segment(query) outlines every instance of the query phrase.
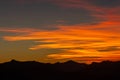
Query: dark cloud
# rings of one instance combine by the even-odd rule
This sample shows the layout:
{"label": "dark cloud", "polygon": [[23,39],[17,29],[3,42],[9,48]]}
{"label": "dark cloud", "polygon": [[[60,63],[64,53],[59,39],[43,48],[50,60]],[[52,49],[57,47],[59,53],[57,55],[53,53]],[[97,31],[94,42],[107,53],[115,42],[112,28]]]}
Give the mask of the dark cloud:
{"label": "dark cloud", "polygon": [[109,8],[116,7],[120,6],[119,3],[120,5],[120,0],[86,0],[86,2],[88,2],[95,6],[97,6],[105,8]]}
{"label": "dark cloud", "polygon": [[43,48],[36,51],[40,51],[40,53],[46,56],[46,55],[51,54],[55,54],[64,52],[64,50],[56,48],[55,49],[51,48]]}
{"label": "dark cloud", "polygon": [[86,56],[84,57],[79,57],[82,58],[102,58],[98,56]]}
{"label": "dark cloud", "polygon": [[[100,20],[93,16],[91,16],[91,13],[87,10],[82,8],[78,9],[72,8],[62,8],[56,5],[58,3],[53,3],[56,1],[52,0],[45,0],[47,1],[39,0],[34,0],[36,1],[31,0],[3,0],[1,1],[0,2],[0,12],[1,10],[0,19],[0,23],[1,21],[0,27],[23,27],[36,28],[47,29],[52,30],[50,29],[55,29],[57,28],[56,25],[66,25],[83,24],[96,23],[100,22]],[[21,3],[26,3],[26,4],[21,5],[20,5],[16,2],[19,2],[20,3],[20,1],[21,1]],[[68,2],[69,4],[69,0],[65,2],[67,3]],[[63,22],[60,22],[61,21]]]}
{"label": "dark cloud", "polygon": [[[0,7],[1,11],[1,16],[0,14],[1,20],[0,18],[1,23],[0,26],[7,27],[7,26],[12,27],[33,27],[45,29],[55,29],[54,25],[55,26],[56,24],[69,25],[80,24],[87,23],[91,23],[98,22],[100,21],[95,18],[96,17],[91,16],[91,14],[87,11],[84,9],[63,9],[62,7],[62,9],[57,6],[51,2],[50,4],[48,0],[43,2],[42,0],[34,0],[36,1],[31,0],[27,1],[29,0],[7,0],[3,1],[3,0],[1,2],[1,9]],[[19,5],[15,2],[21,2],[19,1],[27,3],[31,3],[32,4],[30,4]],[[64,22],[59,22],[59,21],[63,21]],[[34,2],[32,3],[30,2]]]}
{"label": "dark cloud", "polygon": [[108,47],[107,47],[103,49],[99,49],[98,51],[103,52],[115,51],[119,51],[120,49],[120,47],[118,46],[110,46]]}

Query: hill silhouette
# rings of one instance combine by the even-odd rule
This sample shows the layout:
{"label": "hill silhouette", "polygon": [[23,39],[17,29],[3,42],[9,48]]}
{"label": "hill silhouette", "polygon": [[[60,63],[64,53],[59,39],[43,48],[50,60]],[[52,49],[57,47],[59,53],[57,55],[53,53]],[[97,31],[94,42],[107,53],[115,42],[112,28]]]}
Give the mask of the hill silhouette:
{"label": "hill silhouette", "polygon": [[0,80],[120,80],[120,61],[113,62],[109,61],[104,61],[100,63],[93,62],[92,64],[78,63],[73,61],[69,61],[64,63],[57,63],[53,64],[47,63],[42,63],[34,61],[30,61],[22,62],[14,60],[12,60],[9,62],[1,63],[0,66]]}

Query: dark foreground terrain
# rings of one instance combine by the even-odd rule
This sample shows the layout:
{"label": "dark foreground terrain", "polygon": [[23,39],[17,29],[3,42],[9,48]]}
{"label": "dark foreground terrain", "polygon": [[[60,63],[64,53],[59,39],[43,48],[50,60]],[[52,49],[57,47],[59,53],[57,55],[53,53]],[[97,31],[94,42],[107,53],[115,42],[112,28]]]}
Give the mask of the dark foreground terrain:
{"label": "dark foreground terrain", "polygon": [[12,61],[0,64],[0,80],[120,80],[120,61],[116,62],[104,61],[100,63],[93,63],[89,65],[81,63],[77,63],[72,61],[70,61],[63,63],[48,64],[36,62],[35,61],[21,62],[13,60]]}

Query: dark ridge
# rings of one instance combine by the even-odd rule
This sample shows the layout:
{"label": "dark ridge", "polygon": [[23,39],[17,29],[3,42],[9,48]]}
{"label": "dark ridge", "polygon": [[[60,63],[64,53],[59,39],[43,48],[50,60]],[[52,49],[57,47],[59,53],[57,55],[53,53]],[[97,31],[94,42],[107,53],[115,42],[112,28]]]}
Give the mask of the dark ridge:
{"label": "dark ridge", "polygon": [[111,61],[104,61],[99,63],[93,62],[92,64],[78,63],[73,61],[69,61],[62,63],[57,63],[53,64],[47,63],[42,63],[34,61],[27,61],[23,62],[14,60],[12,60],[9,62],[1,63],[0,66],[0,80],[120,80],[120,61],[113,62]]}

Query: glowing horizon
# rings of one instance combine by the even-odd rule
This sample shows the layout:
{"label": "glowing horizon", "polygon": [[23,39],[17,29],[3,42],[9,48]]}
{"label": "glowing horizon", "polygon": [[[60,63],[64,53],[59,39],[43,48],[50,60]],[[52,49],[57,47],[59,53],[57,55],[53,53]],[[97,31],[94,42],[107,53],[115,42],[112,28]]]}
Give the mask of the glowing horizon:
{"label": "glowing horizon", "polygon": [[[108,2],[106,1],[100,0],[102,1],[96,0],[97,1],[92,0],[90,3],[88,0],[51,0],[42,1],[44,0],[37,0],[29,2],[30,1],[23,0],[20,2],[17,0],[17,2],[11,2],[10,5],[11,7],[11,4],[15,7],[17,3],[17,6],[18,10],[14,11],[14,7],[10,8],[12,10],[13,8],[13,11],[8,13],[11,16],[5,17],[6,15],[0,20],[7,20],[1,25],[5,25],[0,27],[1,38],[0,39],[1,48],[0,53],[0,58],[1,58],[0,62],[4,62],[10,60],[8,59],[30,60],[35,60],[45,62],[60,62],[68,60],[73,60],[79,62],[83,62],[87,63],[105,61],[103,60],[108,60],[115,61],[120,60],[120,22],[120,6],[116,3],[120,3],[117,0]],[[12,19],[17,19],[17,22],[14,23],[15,20]],[[8,7],[10,6],[8,5],[4,4]],[[6,9],[5,7],[5,11],[9,11]],[[21,11],[21,14],[17,13]],[[12,16],[14,18],[9,18]],[[23,16],[22,18],[18,16]],[[31,7],[29,6],[34,5]],[[37,4],[38,2],[39,6]],[[25,10],[28,9],[28,11]],[[35,3],[30,3],[33,2]],[[25,25],[28,24],[30,25]]]}

